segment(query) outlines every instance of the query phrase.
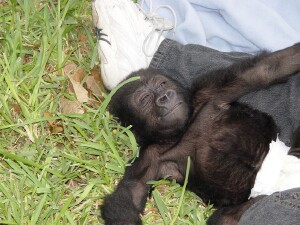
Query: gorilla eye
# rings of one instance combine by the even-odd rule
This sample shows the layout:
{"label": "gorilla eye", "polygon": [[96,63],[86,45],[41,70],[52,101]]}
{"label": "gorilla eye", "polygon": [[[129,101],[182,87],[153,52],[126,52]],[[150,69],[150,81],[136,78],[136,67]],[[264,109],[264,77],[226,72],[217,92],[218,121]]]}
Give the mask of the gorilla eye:
{"label": "gorilla eye", "polygon": [[159,84],[159,88],[161,88],[165,86],[166,85],[166,81],[164,81]]}
{"label": "gorilla eye", "polygon": [[145,95],[140,98],[140,102],[144,105],[145,105],[149,102],[150,98],[150,96],[151,95],[147,94]]}

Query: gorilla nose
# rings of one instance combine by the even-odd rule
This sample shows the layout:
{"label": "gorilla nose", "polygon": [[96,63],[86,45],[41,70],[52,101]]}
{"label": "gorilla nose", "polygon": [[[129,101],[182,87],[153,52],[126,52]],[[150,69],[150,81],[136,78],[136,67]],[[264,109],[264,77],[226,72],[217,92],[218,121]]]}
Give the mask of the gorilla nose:
{"label": "gorilla nose", "polygon": [[177,93],[173,90],[167,90],[164,94],[160,95],[156,100],[156,104],[159,106],[165,106],[163,105],[169,102],[169,101],[173,99],[176,94]]}

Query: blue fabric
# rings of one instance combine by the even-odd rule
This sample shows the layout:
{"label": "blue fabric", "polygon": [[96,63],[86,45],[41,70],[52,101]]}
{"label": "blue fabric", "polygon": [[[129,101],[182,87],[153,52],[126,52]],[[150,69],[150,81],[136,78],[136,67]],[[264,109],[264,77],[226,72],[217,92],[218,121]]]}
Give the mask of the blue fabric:
{"label": "blue fabric", "polygon": [[[199,44],[225,52],[234,51],[240,51],[253,54],[263,49],[273,51],[287,47],[297,42],[300,42],[300,0],[209,0],[145,0],[142,7],[148,12],[150,1],[152,1],[154,10],[161,5],[168,5],[176,12],[176,21],[177,26],[175,34],[167,37],[184,44]],[[173,21],[174,21],[171,11],[165,8],[161,8],[156,13]]]}

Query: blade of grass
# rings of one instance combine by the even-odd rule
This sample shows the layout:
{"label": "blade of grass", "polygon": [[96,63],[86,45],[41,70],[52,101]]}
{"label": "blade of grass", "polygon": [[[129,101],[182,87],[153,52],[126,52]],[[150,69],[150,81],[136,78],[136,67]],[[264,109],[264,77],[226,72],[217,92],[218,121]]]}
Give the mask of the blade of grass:
{"label": "blade of grass", "polygon": [[164,223],[165,224],[167,225],[168,224],[168,220],[166,216],[168,211],[168,210],[165,204],[161,198],[158,191],[156,189],[154,190],[153,190],[152,194],[159,211],[159,212],[163,219]]}
{"label": "blade of grass", "polygon": [[107,134],[102,130],[101,133],[107,143],[112,151],[112,156],[118,161],[119,165],[122,168],[123,172],[125,168],[125,164],[119,154],[119,153],[116,148],[111,139],[109,139]]}
{"label": "blade of grass", "polygon": [[60,224],[60,221],[59,221],[66,212],[71,203],[74,198],[75,197],[71,194],[70,194],[67,200],[61,208],[61,209],[56,218],[54,222],[54,224]]}
{"label": "blade of grass", "polygon": [[97,114],[102,115],[100,116],[104,115],[104,111],[105,111],[108,105],[111,100],[112,96],[117,92],[117,90],[126,84],[130,82],[132,82],[136,80],[140,79],[140,77],[133,77],[131,78],[126,80],[121,83],[108,94],[103,102],[102,103],[100,108],[99,106],[98,112],[97,110],[94,116],[94,120],[96,118]]}
{"label": "blade of grass", "polygon": [[32,214],[30,224],[33,225],[39,224],[37,223],[41,213],[43,207],[45,207],[46,199],[47,201],[47,194],[44,194],[42,198],[37,207]]}
{"label": "blade of grass", "polygon": [[[0,149],[0,155],[2,155],[12,160],[18,161],[30,166],[32,166],[38,169],[43,169],[43,166],[40,165],[36,163],[19,156],[9,153],[7,151]],[[58,177],[63,177],[65,176],[57,172],[50,169],[47,169],[47,172],[52,173],[52,174],[57,176]]]}
{"label": "blade of grass", "polygon": [[182,193],[181,195],[179,204],[176,212],[174,217],[173,218],[173,219],[170,224],[175,224],[176,221],[178,217],[180,210],[182,206],[184,196],[186,189],[186,188],[188,181],[189,174],[190,168],[190,157],[188,157],[186,170],[186,174],[184,182],[182,189]]}

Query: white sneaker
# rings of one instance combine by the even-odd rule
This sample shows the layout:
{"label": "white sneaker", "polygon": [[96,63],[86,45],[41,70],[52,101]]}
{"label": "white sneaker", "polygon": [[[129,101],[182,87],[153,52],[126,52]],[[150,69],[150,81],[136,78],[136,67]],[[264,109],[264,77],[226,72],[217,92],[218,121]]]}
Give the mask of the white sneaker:
{"label": "white sneaker", "polygon": [[148,67],[153,55],[164,38],[161,33],[170,27],[164,26],[156,27],[146,16],[131,0],[93,0],[92,4],[93,12],[93,19],[97,34],[98,42],[98,51],[100,59],[101,74],[103,82],[106,88],[110,90],[114,88],[118,84],[128,75],[132,72],[140,69]]}

